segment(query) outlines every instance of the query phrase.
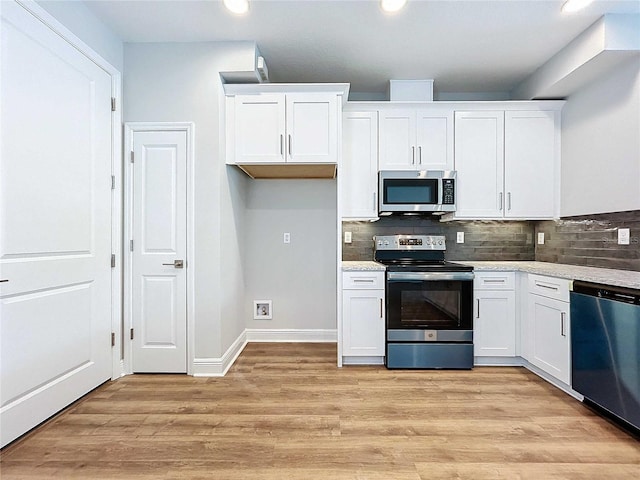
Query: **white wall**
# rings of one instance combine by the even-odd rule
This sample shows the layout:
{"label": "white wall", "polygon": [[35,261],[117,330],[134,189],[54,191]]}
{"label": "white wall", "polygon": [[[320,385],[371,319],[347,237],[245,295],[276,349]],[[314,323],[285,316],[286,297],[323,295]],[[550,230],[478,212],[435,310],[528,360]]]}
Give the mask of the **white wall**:
{"label": "white wall", "polygon": [[[270,329],[336,329],[336,265],[337,259],[336,180],[252,180],[248,190],[246,224],[245,277],[248,283],[245,297],[247,328]],[[253,300],[273,300],[273,320],[253,320]],[[291,244],[283,244],[283,232],[291,233]]]}
{"label": "white wall", "polygon": [[633,210],[640,209],[640,57],[637,56],[569,97],[562,114],[561,216],[581,215]]}
{"label": "white wall", "polygon": [[90,9],[81,2],[38,0],[37,3],[81,40],[89,46],[120,72],[123,72],[123,41],[97,18]]}
{"label": "white wall", "polygon": [[125,121],[193,121],[195,125],[195,213],[195,250],[194,254],[195,284],[192,289],[195,300],[195,358],[219,358],[244,329],[244,285],[241,253],[243,249],[244,227],[244,200],[247,182],[245,178],[225,165],[223,140],[220,136],[223,96],[219,72],[239,70],[238,64],[247,64],[246,55],[254,56],[255,43],[250,42],[125,44],[124,61],[126,74],[124,78]]}

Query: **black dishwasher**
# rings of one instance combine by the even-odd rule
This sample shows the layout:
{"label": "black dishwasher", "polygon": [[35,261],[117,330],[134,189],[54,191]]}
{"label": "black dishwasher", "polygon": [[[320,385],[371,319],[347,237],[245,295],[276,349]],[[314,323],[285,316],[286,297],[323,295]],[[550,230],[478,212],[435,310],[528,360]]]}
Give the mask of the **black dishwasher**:
{"label": "black dishwasher", "polygon": [[583,395],[587,404],[593,404],[611,414],[636,433],[640,432],[640,291],[626,288],[575,281],[571,295],[571,330],[572,388]]}

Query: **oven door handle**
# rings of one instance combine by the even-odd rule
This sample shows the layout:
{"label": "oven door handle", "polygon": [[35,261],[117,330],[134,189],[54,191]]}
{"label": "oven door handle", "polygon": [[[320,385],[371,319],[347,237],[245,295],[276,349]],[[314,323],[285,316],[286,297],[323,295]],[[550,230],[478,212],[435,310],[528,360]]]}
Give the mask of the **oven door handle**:
{"label": "oven door handle", "polygon": [[454,281],[462,280],[460,281],[473,280],[474,278],[474,272],[387,272],[387,279],[390,281]]}

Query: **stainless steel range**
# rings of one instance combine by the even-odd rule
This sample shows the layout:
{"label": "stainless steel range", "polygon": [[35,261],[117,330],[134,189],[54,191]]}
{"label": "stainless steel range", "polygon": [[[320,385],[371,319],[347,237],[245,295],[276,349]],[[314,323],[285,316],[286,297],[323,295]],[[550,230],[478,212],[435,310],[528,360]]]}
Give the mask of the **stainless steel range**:
{"label": "stainless steel range", "polygon": [[386,366],[390,369],[472,369],[473,363],[473,267],[445,261],[446,242],[443,236],[405,235],[375,236],[374,260],[386,265]]}

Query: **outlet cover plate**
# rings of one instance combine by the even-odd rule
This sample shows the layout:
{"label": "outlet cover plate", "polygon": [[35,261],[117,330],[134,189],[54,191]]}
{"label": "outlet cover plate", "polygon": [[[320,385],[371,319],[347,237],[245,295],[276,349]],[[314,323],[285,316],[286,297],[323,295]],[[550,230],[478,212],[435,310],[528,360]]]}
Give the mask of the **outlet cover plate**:
{"label": "outlet cover plate", "polygon": [[629,245],[630,243],[630,229],[628,228],[619,228],[618,231],[618,244],[621,245]]}
{"label": "outlet cover plate", "polygon": [[352,232],[348,231],[345,231],[344,234],[344,243],[347,244],[351,244],[352,242]]}
{"label": "outlet cover plate", "polygon": [[464,239],[464,232],[457,232],[456,237],[456,243],[463,244],[465,240]]}
{"label": "outlet cover plate", "polygon": [[537,238],[537,242],[539,245],[543,245],[545,242],[545,236],[544,232],[539,232]]}

